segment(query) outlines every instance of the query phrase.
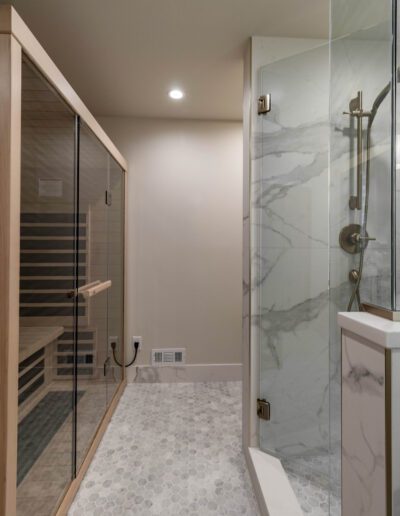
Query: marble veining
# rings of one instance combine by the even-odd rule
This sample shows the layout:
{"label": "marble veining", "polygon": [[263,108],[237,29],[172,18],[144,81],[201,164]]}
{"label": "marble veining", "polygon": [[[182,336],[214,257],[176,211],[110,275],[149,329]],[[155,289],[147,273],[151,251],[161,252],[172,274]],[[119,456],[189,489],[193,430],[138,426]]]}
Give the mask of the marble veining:
{"label": "marble veining", "polygon": [[68,516],[102,515],[107,516],[230,516],[241,515],[258,516],[259,513],[241,447],[241,382],[207,382],[209,383],[139,384],[129,384],[124,393],[73,504]]}
{"label": "marble veining", "polygon": [[386,513],[386,482],[385,449],[385,357],[383,349],[372,347],[354,338],[344,334],[343,339],[342,368],[342,418],[342,469],[343,481],[342,490],[344,515],[360,514],[367,516],[373,516]]}
{"label": "marble veining", "polygon": [[328,232],[328,213],[327,209],[328,189],[328,49],[326,45],[268,65],[260,70],[261,89],[272,93],[274,107],[267,117],[259,117],[252,138],[251,229],[252,238],[251,321],[254,336],[259,339],[260,359],[260,391],[271,403],[271,421],[260,423],[261,447],[284,459],[323,450],[327,455],[329,436],[329,359]]}

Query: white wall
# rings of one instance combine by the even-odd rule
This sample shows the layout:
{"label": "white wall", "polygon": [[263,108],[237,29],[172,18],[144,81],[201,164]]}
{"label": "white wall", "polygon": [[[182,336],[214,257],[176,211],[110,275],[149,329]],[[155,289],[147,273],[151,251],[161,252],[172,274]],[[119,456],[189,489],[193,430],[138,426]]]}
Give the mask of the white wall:
{"label": "white wall", "polygon": [[[188,364],[237,364],[241,362],[241,311],[242,209],[242,128],[240,123],[116,118],[105,117],[99,121],[129,162],[128,191],[128,258],[126,264],[129,288],[127,306],[128,321],[127,336],[142,335],[143,347],[137,361],[139,365],[149,364],[151,348],[186,347]],[[131,357],[131,345],[127,353]]]}

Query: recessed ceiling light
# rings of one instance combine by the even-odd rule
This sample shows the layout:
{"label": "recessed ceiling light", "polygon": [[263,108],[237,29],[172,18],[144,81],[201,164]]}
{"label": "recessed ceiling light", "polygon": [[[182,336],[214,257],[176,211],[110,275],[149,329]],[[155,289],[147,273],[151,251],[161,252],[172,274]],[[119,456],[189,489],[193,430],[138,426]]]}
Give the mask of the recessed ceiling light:
{"label": "recessed ceiling light", "polygon": [[181,100],[184,96],[184,94],[182,90],[176,89],[174,89],[169,92],[169,97],[174,100]]}

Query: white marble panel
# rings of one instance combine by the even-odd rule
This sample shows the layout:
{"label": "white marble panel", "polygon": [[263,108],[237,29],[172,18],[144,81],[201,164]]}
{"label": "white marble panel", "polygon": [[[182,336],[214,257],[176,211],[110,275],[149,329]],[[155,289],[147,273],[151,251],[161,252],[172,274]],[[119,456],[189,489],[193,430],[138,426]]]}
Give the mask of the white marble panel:
{"label": "white marble panel", "polygon": [[356,515],[373,516],[386,514],[385,445],[385,353],[381,348],[367,344],[348,334],[344,333],[342,343],[342,516],[352,516]]}
{"label": "white marble panel", "polygon": [[391,444],[392,448],[392,500],[393,516],[400,516],[400,445],[398,437],[400,432],[400,397],[397,395],[400,391],[400,349],[393,349],[391,357],[391,367],[392,369],[391,380],[392,400],[391,405],[392,412],[391,416],[392,422],[392,440]]}
{"label": "white marble panel", "polygon": [[[366,29],[370,29],[372,27],[376,27],[377,35],[387,38],[390,33],[391,15],[391,4],[390,0],[377,1],[375,0],[331,0],[331,36],[334,38],[340,37]],[[383,28],[379,29],[383,24]]]}

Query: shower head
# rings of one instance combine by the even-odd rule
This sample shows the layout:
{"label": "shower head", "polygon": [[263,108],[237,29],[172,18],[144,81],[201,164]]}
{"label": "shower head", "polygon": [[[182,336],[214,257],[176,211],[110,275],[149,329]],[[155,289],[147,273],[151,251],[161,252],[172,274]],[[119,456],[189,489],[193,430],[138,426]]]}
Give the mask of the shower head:
{"label": "shower head", "polygon": [[[371,110],[370,123],[372,123],[381,104],[391,90],[391,82],[389,82],[380,92],[375,99]],[[398,67],[396,71],[396,82],[400,82],[400,68]]]}
{"label": "shower head", "polygon": [[391,89],[391,82],[389,82],[379,93],[375,99],[372,106],[370,119],[370,123],[373,123],[372,122],[375,117],[380,106],[390,91]]}

